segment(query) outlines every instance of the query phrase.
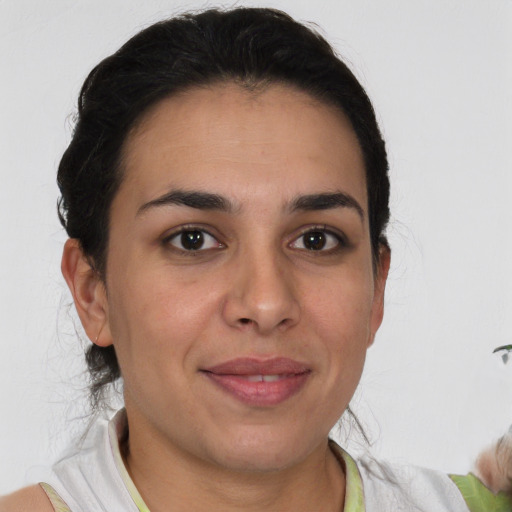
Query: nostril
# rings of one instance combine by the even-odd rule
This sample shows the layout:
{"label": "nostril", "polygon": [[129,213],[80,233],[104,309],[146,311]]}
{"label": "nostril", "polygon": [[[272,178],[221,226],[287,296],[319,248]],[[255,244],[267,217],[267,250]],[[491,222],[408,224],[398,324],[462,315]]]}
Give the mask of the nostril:
{"label": "nostril", "polygon": [[246,325],[250,324],[252,321],[250,319],[246,318],[242,318],[239,320],[241,324]]}

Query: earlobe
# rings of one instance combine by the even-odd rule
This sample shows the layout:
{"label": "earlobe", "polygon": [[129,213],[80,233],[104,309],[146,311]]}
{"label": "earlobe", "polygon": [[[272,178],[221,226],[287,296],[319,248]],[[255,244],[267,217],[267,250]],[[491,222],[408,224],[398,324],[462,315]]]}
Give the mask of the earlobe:
{"label": "earlobe", "polygon": [[382,323],[384,311],[384,303],[385,289],[390,266],[391,256],[391,250],[387,245],[381,244],[379,251],[379,258],[375,269],[374,286],[374,293],[371,316],[371,322],[370,327],[371,331],[368,346],[369,346],[373,343],[376,333]]}
{"label": "earlobe", "polygon": [[62,273],[72,294],[75,306],[84,330],[91,341],[97,345],[105,347],[112,344],[108,320],[108,309],[106,293],[104,284],[98,272],[93,268],[81,249],[79,241],[75,239],[68,239],[64,247],[61,264]]}

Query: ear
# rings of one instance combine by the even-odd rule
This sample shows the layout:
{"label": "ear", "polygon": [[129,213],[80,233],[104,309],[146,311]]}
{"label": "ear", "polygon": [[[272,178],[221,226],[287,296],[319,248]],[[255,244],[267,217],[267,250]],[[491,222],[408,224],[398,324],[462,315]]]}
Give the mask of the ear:
{"label": "ear", "polygon": [[105,286],[99,274],[91,265],[81,249],[79,241],[75,239],[68,239],[64,247],[61,264],[62,273],[72,294],[75,306],[84,330],[91,341],[99,346],[105,347],[113,344],[108,321],[108,305]]}
{"label": "ear", "polygon": [[381,244],[379,248],[379,255],[374,274],[374,294],[371,315],[370,328],[369,347],[373,342],[377,331],[382,323],[384,311],[384,300],[385,290],[391,259],[391,250],[387,245]]}

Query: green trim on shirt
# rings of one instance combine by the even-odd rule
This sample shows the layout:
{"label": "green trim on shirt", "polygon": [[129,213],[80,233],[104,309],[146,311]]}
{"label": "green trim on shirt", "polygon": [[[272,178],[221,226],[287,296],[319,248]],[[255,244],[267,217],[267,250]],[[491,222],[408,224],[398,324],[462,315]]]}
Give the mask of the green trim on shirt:
{"label": "green trim on shirt", "polygon": [[349,454],[334,441],[330,439],[329,446],[342,465],[344,466],[345,474],[345,496],[343,512],[366,512],[362,479],[359,470],[355,461]]}
{"label": "green trim on shirt", "polygon": [[459,475],[449,475],[452,480],[457,486],[466,502],[470,512],[512,512],[512,497],[502,492],[495,494],[488,488],[472,473],[463,476]]}
{"label": "green trim on shirt", "polygon": [[348,453],[344,452],[343,460],[345,464],[346,474],[346,482],[345,499],[344,512],[365,512],[364,496],[362,482],[356,463]]}
{"label": "green trim on shirt", "polygon": [[120,439],[126,436],[128,425],[125,410],[121,413],[118,413],[109,424],[108,429],[110,445],[116,466],[123,482],[130,496],[140,512],[150,512],[150,511],[137,489],[126,468],[121,454],[120,445]]}
{"label": "green trim on shirt", "polygon": [[54,512],[71,512],[70,508],[67,505],[53,488],[47,483],[42,482],[39,484],[45,492],[51,503],[54,509]]}

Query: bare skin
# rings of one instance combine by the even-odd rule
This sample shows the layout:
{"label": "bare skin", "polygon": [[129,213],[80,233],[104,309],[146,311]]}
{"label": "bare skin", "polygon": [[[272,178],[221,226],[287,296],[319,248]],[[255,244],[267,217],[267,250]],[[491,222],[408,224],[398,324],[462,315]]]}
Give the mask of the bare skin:
{"label": "bare skin", "polygon": [[46,494],[39,485],[34,485],[19,490],[7,496],[0,497],[0,512],[53,512],[53,508]]}

